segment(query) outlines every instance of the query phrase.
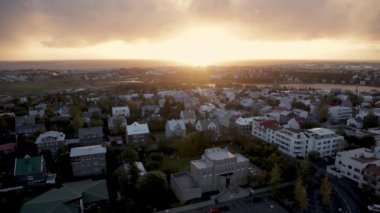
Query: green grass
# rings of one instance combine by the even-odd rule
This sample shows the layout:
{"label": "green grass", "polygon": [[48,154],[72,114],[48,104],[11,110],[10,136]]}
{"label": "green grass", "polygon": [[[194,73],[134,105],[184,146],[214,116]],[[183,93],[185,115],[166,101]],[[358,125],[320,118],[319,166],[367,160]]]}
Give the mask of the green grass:
{"label": "green grass", "polygon": [[8,83],[4,83],[0,84],[0,94],[7,95],[15,96],[32,95],[37,95],[47,93],[56,92],[57,90],[70,89],[75,89],[80,87],[81,86],[80,82],[70,81],[41,81],[39,82],[24,82]]}

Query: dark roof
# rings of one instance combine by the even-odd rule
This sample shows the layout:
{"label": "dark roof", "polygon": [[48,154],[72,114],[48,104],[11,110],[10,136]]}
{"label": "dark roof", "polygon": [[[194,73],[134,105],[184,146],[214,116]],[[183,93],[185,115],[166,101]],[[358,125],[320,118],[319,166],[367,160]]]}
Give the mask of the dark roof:
{"label": "dark roof", "polygon": [[274,126],[278,126],[279,124],[279,122],[275,120],[268,120],[260,122],[260,125],[265,127]]}
{"label": "dark roof", "polygon": [[71,204],[71,202],[78,200],[82,198],[85,205],[90,203],[108,200],[108,194],[106,182],[105,180],[91,181],[93,180],[85,180],[83,181],[66,183],[61,187],[52,189],[41,195],[27,202],[23,205],[21,209],[21,213],[37,212],[54,213],[59,213],[64,212],[68,213],[73,212],[80,212],[78,206]]}
{"label": "dark roof", "polygon": [[103,137],[103,131],[102,127],[91,127],[89,128],[80,128],[78,132],[79,138],[86,138],[90,136]]}
{"label": "dark roof", "polygon": [[365,172],[367,172],[369,174],[376,175],[380,175],[380,166],[378,166],[374,164],[370,164],[365,168]]}

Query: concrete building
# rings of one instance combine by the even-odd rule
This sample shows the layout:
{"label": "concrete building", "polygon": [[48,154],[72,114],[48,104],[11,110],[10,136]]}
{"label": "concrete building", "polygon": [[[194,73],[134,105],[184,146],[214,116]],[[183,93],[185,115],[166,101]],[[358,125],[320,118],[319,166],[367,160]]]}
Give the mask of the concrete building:
{"label": "concrete building", "polygon": [[283,128],[277,125],[276,121],[269,121],[271,120],[258,123],[254,123],[252,130],[252,135],[261,139],[268,143],[274,144],[278,145],[278,149],[285,154],[294,157],[303,157],[307,155],[311,152],[318,152],[321,157],[328,156],[334,156],[340,148],[344,141],[344,137],[339,135],[328,129],[322,128],[317,128],[305,130],[287,128]]}
{"label": "concrete building", "polygon": [[337,123],[342,122],[346,123],[345,122],[352,117],[353,113],[353,111],[351,107],[339,106],[331,106],[333,107],[329,107],[329,112],[331,121]]}
{"label": "concrete building", "polygon": [[130,115],[130,110],[128,106],[123,106],[119,107],[112,107],[112,116],[122,116],[129,117]]}
{"label": "concrete building", "polygon": [[35,143],[37,145],[39,152],[42,152],[43,150],[47,150],[51,151],[52,155],[56,155],[59,148],[63,146],[65,142],[65,134],[61,132],[53,131],[50,131],[43,133],[38,136]]}
{"label": "concrete building", "polygon": [[73,173],[73,175],[77,177],[79,176],[83,176],[96,175],[105,174],[106,170],[106,148],[99,145],[92,146],[78,147],[70,149],[70,155]]}
{"label": "concrete building", "polygon": [[184,120],[177,120],[171,119],[173,120],[168,120],[165,126],[165,135],[167,138],[176,137],[182,137],[186,136],[186,126]]}
{"label": "concrete building", "polygon": [[380,194],[380,183],[379,179],[380,175],[380,146],[378,146],[373,149],[361,148],[352,150],[340,152],[336,155],[335,164],[327,167],[327,172],[339,178],[347,178],[357,183],[360,188],[367,184],[374,189],[375,189],[377,194]]}
{"label": "concrete building", "polygon": [[202,195],[202,190],[201,188],[194,178],[187,172],[181,172],[179,173],[171,174],[170,179],[170,186],[172,190],[180,202],[185,202],[192,199],[201,197]]}
{"label": "concrete building", "polygon": [[249,164],[249,160],[240,154],[233,154],[226,149],[218,148],[210,148],[206,149],[201,159],[191,161],[190,169],[191,175],[197,182],[200,186],[203,192],[211,191],[216,190],[223,191],[227,188],[245,184],[247,183],[248,168]]}
{"label": "concrete building", "polygon": [[135,122],[133,124],[129,125],[127,125],[126,130],[126,134],[127,142],[130,143],[145,142],[149,140],[150,133],[148,125],[145,123],[139,124],[141,123]]}

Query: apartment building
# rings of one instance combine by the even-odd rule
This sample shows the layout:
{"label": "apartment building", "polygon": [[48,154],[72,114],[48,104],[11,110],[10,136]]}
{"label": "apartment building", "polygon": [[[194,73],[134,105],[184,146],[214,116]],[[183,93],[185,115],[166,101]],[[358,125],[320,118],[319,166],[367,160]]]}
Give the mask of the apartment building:
{"label": "apartment building", "polygon": [[106,170],[106,148],[99,145],[94,145],[92,146],[78,147],[70,149],[70,155],[72,167],[73,174],[75,177],[82,176],[96,175],[105,174]]}
{"label": "apartment building", "polygon": [[44,133],[43,133],[38,136],[35,143],[37,145],[39,152],[43,152],[41,151],[46,150],[52,151],[51,152],[54,157],[57,153],[58,149],[64,145],[65,141],[65,134],[61,132],[53,131],[49,131]]}

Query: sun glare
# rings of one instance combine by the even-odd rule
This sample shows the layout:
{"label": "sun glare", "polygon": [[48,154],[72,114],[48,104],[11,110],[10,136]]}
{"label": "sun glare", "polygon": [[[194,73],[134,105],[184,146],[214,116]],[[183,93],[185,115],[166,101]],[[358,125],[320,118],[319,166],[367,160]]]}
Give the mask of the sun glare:
{"label": "sun glare", "polygon": [[356,43],[348,41],[322,40],[298,41],[250,41],[241,39],[235,36],[224,28],[212,27],[195,27],[188,30],[171,38],[160,41],[152,41],[142,40],[138,42],[111,41],[88,47],[66,48],[56,48],[46,47],[39,43],[31,43],[27,49],[23,49],[19,56],[23,58],[29,58],[35,60],[51,59],[49,60],[63,59],[147,59],[175,61],[194,66],[204,66],[211,65],[226,61],[258,59],[335,59],[354,58],[359,59],[366,56],[353,54],[349,55],[346,53],[354,53],[366,48],[365,44]]}

